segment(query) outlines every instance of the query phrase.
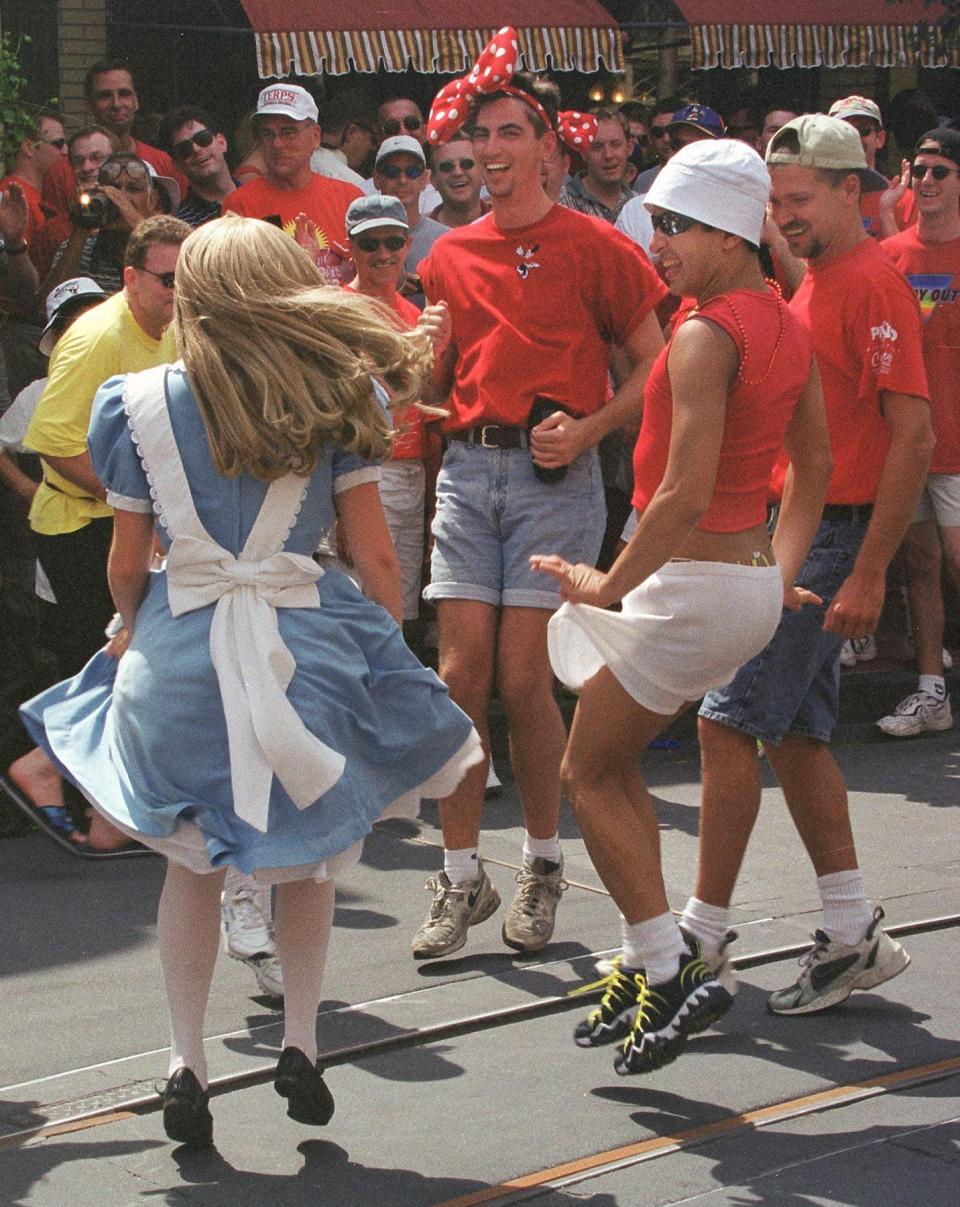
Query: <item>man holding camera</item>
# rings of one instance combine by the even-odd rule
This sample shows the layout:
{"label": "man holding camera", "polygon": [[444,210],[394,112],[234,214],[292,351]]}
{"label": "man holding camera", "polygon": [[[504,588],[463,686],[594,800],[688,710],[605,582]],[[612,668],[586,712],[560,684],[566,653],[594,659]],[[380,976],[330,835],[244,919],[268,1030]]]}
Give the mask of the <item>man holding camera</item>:
{"label": "man holding camera", "polygon": [[[488,748],[487,707],[495,675],[507,718],[511,759],[524,813],[526,836],[516,898],[503,921],[503,940],[517,951],[537,951],[549,942],[564,881],[559,839],[560,765],[566,734],[556,701],[547,649],[547,624],[560,599],[551,580],[530,570],[529,557],[547,546],[576,562],[593,562],[600,547],[606,512],[595,444],[638,411],[647,374],[664,343],[653,309],[666,292],[649,262],[630,240],[595,220],[553,204],[542,186],[542,166],[556,147],[556,111],[552,96],[533,80],[515,78],[507,89],[475,98],[471,114],[473,150],[492,200],[492,214],[445,233],[419,267],[428,300],[450,308],[454,341],[435,367],[434,400],[449,407],[446,451],[437,486],[431,583],[424,594],[438,606],[440,673],[455,701],[469,714]],[[412,941],[414,958],[444,957],[465,945],[468,927],[489,918],[501,901],[477,854],[487,766],[480,765],[439,806],[444,839],[444,871],[428,885],[436,894],[428,917]],[[635,368],[604,406],[610,350],[622,344]],[[449,141],[457,129],[437,129],[435,141]],[[439,99],[430,120],[443,120]]]}
{"label": "man holding camera", "polygon": [[52,267],[41,289],[45,295],[64,280],[80,276],[92,278],[108,294],[116,294],[123,286],[124,255],[131,233],[144,220],[158,213],[175,211],[179,203],[179,188],[172,178],[157,176],[151,165],[131,152],[119,151],[110,155],[99,168],[96,186],[77,195],[69,210],[73,228],[69,238],[63,242],[55,255]]}

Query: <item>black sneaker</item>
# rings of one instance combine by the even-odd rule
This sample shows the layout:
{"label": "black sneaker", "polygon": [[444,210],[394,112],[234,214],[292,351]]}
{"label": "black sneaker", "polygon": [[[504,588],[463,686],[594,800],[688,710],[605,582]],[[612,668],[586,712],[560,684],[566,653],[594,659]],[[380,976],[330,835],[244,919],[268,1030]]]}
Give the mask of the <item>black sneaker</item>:
{"label": "black sneaker", "polygon": [[643,971],[624,967],[621,957],[614,959],[611,972],[600,980],[571,990],[569,996],[604,990],[600,1004],[582,1021],[575,1026],[574,1036],[576,1044],[582,1047],[601,1046],[625,1037],[631,1030],[644,982]]}
{"label": "black sneaker", "polygon": [[684,1047],[688,1036],[705,1030],[731,1007],[734,999],[719,983],[701,959],[693,953],[686,952],[679,959],[678,974],[667,983],[651,987],[644,981],[641,987],[636,1017],[631,1031],[615,1059],[614,1068],[621,1075],[652,1071],[675,1060]]}

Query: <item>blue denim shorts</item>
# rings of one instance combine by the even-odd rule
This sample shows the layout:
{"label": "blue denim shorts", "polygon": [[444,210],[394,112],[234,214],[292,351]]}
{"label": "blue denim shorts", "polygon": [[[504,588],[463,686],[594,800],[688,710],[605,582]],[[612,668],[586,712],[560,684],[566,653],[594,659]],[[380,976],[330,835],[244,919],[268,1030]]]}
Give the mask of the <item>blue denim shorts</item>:
{"label": "blue denim shorts", "polygon": [[437,483],[430,584],[423,593],[426,600],[466,599],[504,606],[556,609],[560,598],[551,576],[530,570],[529,559],[533,554],[558,554],[573,563],[594,563],[602,543],[606,514],[599,460],[595,449],[588,450],[571,463],[565,477],[557,483],[542,483],[534,474],[530,452],[525,449],[492,449],[456,441],[447,448]]}
{"label": "blue denim shorts", "polygon": [[866,529],[865,524],[832,519],[822,522],[796,583],[822,597],[823,606],[806,606],[798,612],[784,610],[775,635],[763,651],[743,666],[729,684],[706,694],[699,715],[777,746],[786,735],[804,736],[828,743],[838,719],[839,693],[839,657],[843,639],[822,629],[826,610],[843,581],[850,575]]}

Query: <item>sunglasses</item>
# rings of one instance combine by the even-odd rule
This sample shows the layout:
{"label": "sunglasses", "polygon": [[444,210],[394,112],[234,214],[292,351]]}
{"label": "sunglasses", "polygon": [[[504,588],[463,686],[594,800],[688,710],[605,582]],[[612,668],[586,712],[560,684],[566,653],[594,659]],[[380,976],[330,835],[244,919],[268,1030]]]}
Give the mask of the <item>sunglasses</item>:
{"label": "sunglasses", "polygon": [[660,139],[668,137],[669,128],[669,124],[663,125],[650,125],[650,136],[655,139]]}
{"label": "sunglasses", "polygon": [[378,238],[370,235],[361,234],[352,237],[352,242],[362,251],[366,253],[373,253],[383,247],[388,251],[395,252],[405,247],[407,241],[405,237],[398,235],[390,235]]}
{"label": "sunglasses", "polygon": [[437,165],[437,171],[445,174],[451,172],[458,167],[462,171],[468,171],[473,169],[476,165],[476,161],[471,158],[465,158],[458,161],[450,160],[444,160]]}
{"label": "sunglasses", "polygon": [[144,163],[138,159],[108,162],[104,163],[101,167],[98,174],[98,184],[116,185],[124,174],[131,180],[150,180],[150,172]]}
{"label": "sunglasses", "polygon": [[400,120],[391,118],[386,120],[382,123],[383,134],[388,137],[393,137],[399,134],[402,128],[409,132],[413,132],[420,129],[423,123],[421,119],[413,115],[405,115],[402,120],[402,126]]}
{"label": "sunglasses", "polygon": [[687,231],[697,224],[697,220],[671,211],[665,211],[659,214],[651,215],[651,221],[653,228],[668,237],[672,237]]}
{"label": "sunglasses", "polygon": [[406,176],[408,179],[415,180],[421,177],[424,173],[426,169],[422,166],[416,165],[404,168],[394,164],[387,164],[377,170],[386,178],[391,181],[399,179],[402,176]]}
{"label": "sunglasses", "polygon": [[139,270],[152,276],[158,280],[165,289],[173,289],[175,285],[175,273],[172,271],[160,273],[156,272],[145,267],[140,267]]}
{"label": "sunglasses", "polygon": [[922,180],[929,171],[935,181],[942,181],[950,174],[955,172],[960,173],[960,169],[952,168],[942,165],[935,165],[915,164],[911,165],[910,172],[912,178],[916,180]]}
{"label": "sunglasses", "polygon": [[53,139],[38,139],[36,145],[45,144],[61,150],[67,146],[67,139],[64,137]]}
{"label": "sunglasses", "polygon": [[181,162],[187,159],[193,152],[194,146],[204,148],[212,145],[215,136],[208,128],[201,128],[188,137],[179,141],[172,147],[171,154],[174,161]]}

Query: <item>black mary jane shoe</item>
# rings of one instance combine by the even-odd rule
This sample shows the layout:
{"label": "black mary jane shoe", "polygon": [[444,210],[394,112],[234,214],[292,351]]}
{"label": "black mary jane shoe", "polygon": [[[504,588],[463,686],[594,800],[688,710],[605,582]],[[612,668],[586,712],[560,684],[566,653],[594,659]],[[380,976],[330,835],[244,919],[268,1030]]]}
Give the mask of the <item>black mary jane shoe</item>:
{"label": "black mary jane shoe", "polygon": [[213,1120],[208,1106],[209,1096],[201,1087],[194,1073],[189,1068],[179,1068],[172,1075],[161,1095],[164,1128],[167,1136],[176,1142],[197,1148],[206,1148],[212,1145]]}
{"label": "black mary jane shoe", "polygon": [[315,1126],[325,1126],[333,1116],[335,1107],[333,1096],[323,1080],[323,1069],[319,1059],[314,1067],[300,1049],[293,1047],[284,1049],[278,1062],[274,1083],[274,1087],[277,1093],[288,1100],[287,1115],[299,1123]]}

